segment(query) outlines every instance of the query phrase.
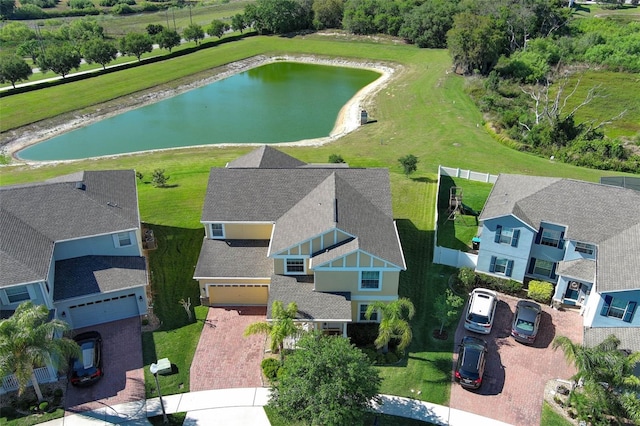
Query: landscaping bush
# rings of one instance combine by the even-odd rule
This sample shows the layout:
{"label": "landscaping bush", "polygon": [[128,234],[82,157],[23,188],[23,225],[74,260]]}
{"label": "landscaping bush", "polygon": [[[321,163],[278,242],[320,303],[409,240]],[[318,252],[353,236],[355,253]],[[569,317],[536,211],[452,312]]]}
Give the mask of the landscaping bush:
{"label": "landscaping bush", "polygon": [[462,285],[466,292],[471,292],[476,286],[477,279],[477,275],[473,269],[468,267],[464,267],[459,269],[458,276],[458,280]]}
{"label": "landscaping bush", "polygon": [[62,389],[58,388],[56,388],[53,393],[53,396],[57,398],[61,398],[63,396],[63,392]]}
{"label": "landscaping bush", "polygon": [[384,365],[386,362],[386,357],[384,353],[378,353],[377,356],[376,360],[376,364],[380,365]]}
{"label": "landscaping bush", "polygon": [[551,283],[544,281],[530,281],[529,283],[528,294],[530,298],[538,302],[543,303],[550,303],[553,292],[553,286]]}
{"label": "landscaping bush", "polygon": [[372,344],[377,337],[378,333],[378,323],[357,323],[355,324],[348,324],[347,329],[347,334],[350,339],[352,343],[358,347],[362,348]]}
{"label": "landscaping bush", "polygon": [[261,361],[261,366],[263,373],[268,379],[272,381],[276,379],[278,375],[279,370],[281,366],[281,364],[279,360],[275,358],[266,358]]}
{"label": "landscaping bush", "polygon": [[43,412],[47,411],[49,408],[49,402],[45,401],[44,401],[39,404],[38,409]]}
{"label": "landscaping bush", "polygon": [[371,348],[366,348],[362,349],[362,351],[368,358],[372,364],[376,362],[377,358],[377,352],[375,349]]}

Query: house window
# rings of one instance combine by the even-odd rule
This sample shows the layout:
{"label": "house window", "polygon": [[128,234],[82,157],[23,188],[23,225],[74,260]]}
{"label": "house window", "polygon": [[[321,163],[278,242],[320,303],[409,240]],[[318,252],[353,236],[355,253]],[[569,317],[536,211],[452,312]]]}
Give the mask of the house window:
{"label": "house window", "polygon": [[130,232],[122,232],[117,234],[116,234],[114,238],[116,246],[117,247],[125,247],[133,245],[131,237]]}
{"label": "house window", "polygon": [[360,289],[380,289],[380,271],[362,271],[361,274],[360,285]]}
{"label": "house window", "polygon": [[540,259],[536,259],[535,261],[535,265],[533,271],[534,274],[547,277],[550,277],[553,268],[554,262],[549,261]]}
{"label": "house window", "polygon": [[580,242],[576,242],[575,251],[578,252],[593,255],[594,251],[594,246],[591,244],[584,243]]}
{"label": "house window", "polygon": [[359,321],[372,321],[377,322],[378,320],[378,312],[374,311],[369,319],[366,318],[365,314],[367,309],[369,305],[367,304],[359,304]]}
{"label": "house window", "polygon": [[502,274],[507,276],[511,276],[513,268],[513,261],[505,258],[498,258],[492,255],[489,271],[498,274]]}
{"label": "house window", "polygon": [[19,287],[9,288],[5,289],[6,295],[9,303],[18,303],[23,301],[30,300],[30,296],[27,288],[23,286]]}
{"label": "house window", "polygon": [[510,245],[514,247],[517,247],[519,236],[520,230],[516,229],[505,227],[498,225],[496,228],[495,242],[497,243]]}
{"label": "house window", "polygon": [[609,295],[604,295],[604,304],[601,311],[601,315],[604,316],[619,319],[625,322],[631,323],[638,303],[634,301],[627,301],[621,298],[615,298]]}
{"label": "house window", "polygon": [[305,270],[305,262],[303,258],[290,258],[285,260],[285,274],[304,274]]}
{"label": "house window", "polygon": [[217,223],[212,223],[211,225],[210,223],[211,234],[211,238],[214,239],[221,239],[225,237],[223,224]]}
{"label": "house window", "polygon": [[552,247],[559,247],[561,238],[561,232],[556,230],[543,229],[540,241],[540,244]]}

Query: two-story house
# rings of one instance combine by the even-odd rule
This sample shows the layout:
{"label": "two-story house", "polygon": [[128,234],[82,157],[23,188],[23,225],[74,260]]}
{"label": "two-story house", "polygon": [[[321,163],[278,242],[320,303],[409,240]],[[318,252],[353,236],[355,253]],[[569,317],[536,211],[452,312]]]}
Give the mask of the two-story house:
{"label": "two-story house", "polygon": [[365,321],[364,312],[372,301],[392,301],[398,298],[399,274],[407,268],[392,211],[389,175],[386,169],[349,168],[344,164],[307,164],[268,146],[264,146],[220,168],[211,169],[201,221],[205,228],[205,236],[194,276],[199,283],[202,303],[213,306],[266,305],[269,320],[272,301],[296,302],[299,310],[298,319],[316,328],[346,335],[346,324],[352,321]]}
{"label": "two-story house", "polygon": [[609,334],[616,334],[631,349],[640,350],[640,315],[635,315],[640,295],[640,191],[568,179],[501,174],[497,180],[479,218],[482,224],[480,248],[478,254],[477,271],[523,282],[530,279],[547,281],[555,284],[554,303],[579,307],[584,317],[585,341],[597,343]]}
{"label": "two-story house", "polygon": [[21,302],[28,301],[48,307],[54,316],[69,323],[74,329],[145,314],[147,310],[146,287],[148,283],[146,262],[143,252],[135,173],[133,170],[79,172],[38,183],[0,187],[0,280],[0,308],[3,317],[8,317]]}

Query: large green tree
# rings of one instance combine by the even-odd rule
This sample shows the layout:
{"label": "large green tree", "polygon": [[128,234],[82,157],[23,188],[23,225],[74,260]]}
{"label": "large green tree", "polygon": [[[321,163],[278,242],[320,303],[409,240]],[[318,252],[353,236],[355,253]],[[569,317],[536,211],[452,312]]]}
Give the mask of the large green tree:
{"label": "large green tree", "polygon": [[344,11],[344,0],[314,0],[313,4],[314,20],[313,18],[314,25],[317,29],[334,28],[341,28],[342,24],[342,19]]}
{"label": "large green tree", "polygon": [[67,43],[56,45],[47,48],[44,52],[38,59],[38,65],[42,71],[50,70],[60,75],[64,78],[73,69],[79,69],[81,62],[81,56],[77,50]]}
{"label": "large green tree", "polygon": [[488,74],[497,62],[505,47],[505,36],[493,18],[489,16],[477,15],[466,11],[455,15],[453,25],[447,34],[447,45],[457,72],[467,75],[472,73],[476,70],[482,74]]}
{"label": "large green tree", "polygon": [[153,42],[150,36],[146,34],[130,32],[120,39],[119,44],[119,49],[121,54],[135,56],[139,62],[143,53],[153,52]]}
{"label": "large green tree", "polygon": [[84,43],[82,49],[83,56],[87,63],[98,63],[103,66],[103,69],[106,69],[106,65],[116,59],[118,51],[114,44],[103,39],[99,38],[94,38]]}
{"label": "large green tree", "polygon": [[255,30],[263,34],[281,34],[310,28],[312,24],[312,11],[311,6],[302,1],[290,0],[255,0],[257,1],[246,6],[244,12],[246,22],[251,24]]}
{"label": "large green tree", "polygon": [[32,74],[32,70],[25,60],[15,55],[0,56],[0,83],[10,82],[15,89],[15,82],[29,79],[27,78]]}
{"label": "large green tree", "polygon": [[459,10],[459,0],[430,0],[414,8],[409,12],[405,14],[403,22],[398,35],[404,38],[422,48],[446,48],[446,35],[453,25],[453,19],[455,15]]}
{"label": "large green tree", "polygon": [[49,311],[44,305],[34,305],[30,302],[24,302],[18,306],[14,314],[9,319],[0,320],[0,372],[3,376],[9,374],[14,374],[19,384],[19,393],[23,394],[30,380],[33,386],[39,401],[44,399],[34,373],[34,368],[43,366],[49,363],[58,368],[62,366],[70,356],[78,355],[80,350],[77,344],[73,340],[59,336],[70,328],[67,323],[56,319],[49,320]]}
{"label": "large green tree", "polygon": [[557,336],[554,340],[552,346],[554,350],[560,348],[564,353],[566,359],[575,366],[578,371],[574,378],[583,385],[571,394],[570,401],[572,407],[576,409],[579,419],[588,420],[594,424],[609,424],[611,416],[618,418],[626,417],[640,424],[640,404],[637,395],[640,390],[640,378],[634,375],[634,369],[640,361],[640,352],[628,353],[619,349],[620,341],[615,335],[610,335],[601,343],[593,347],[588,347],[573,342],[565,336]]}
{"label": "large green tree", "polygon": [[229,25],[223,21],[217,19],[212,21],[210,25],[207,29],[206,32],[211,36],[215,36],[219,38],[221,38],[224,33],[229,29]]}
{"label": "large green tree", "polygon": [[441,324],[439,334],[442,335],[444,328],[452,323],[458,316],[460,309],[464,304],[464,299],[461,297],[454,294],[448,287],[445,292],[440,294],[435,298],[433,315]]}
{"label": "large green tree", "polygon": [[200,41],[204,39],[205,34],[204,30],[200,25],[196,24],[190,24],[184,29],[183,34],[184,38],[189,41],[194,41],[198,45]]}
{"label": "large green tree", "polygon": [[391,302],[377,301],[368,305],[365,314],[365,318],[371,319],[374,313],[380,312],[381,315],[378,332],[378,336],[375,341],[375,345],[379,349],[387,346],[392,339],[398,339],[398,350],[403,351],[408,347],[411,342],[413,337],[411,327],[409,322],[415,314],[415,308],[412,302],[407,298],[400,298]]}
{"label": "large green tree", "polygon": [[372,365],[365,354],[349,342],[346,338],[334,336],[325,336],[319,333],[310,333],[303,336],[297,343],[297,349],[284,360],[283,371],[272,385],[269,405],[279,414],[293,422],[315,425],[357,425],[362,423],[363,414],[371,409],[373,401],[377,401],[377,397],[381,380],[378,372]]}
{"label": "large green tree", "polygon": [[245,336],[256,334],[266,334],[270,339],[270,348],[273,353],[279,353],[282,360],[284,356],[284,340],[288,337],[297,335],[300,331],[295,322],[298,310],[295,302],[289,303],[285,309],[281,301],[275,300],[272,305],[271,316],[271,321],[251,323],[244,331]]}
{"label": "large green tree", "polygon": [[160,48],[167,49],[170,53],[173,48],[179,46],[181,41],[181,38],[177,31],[168,28],[164,28],[161,32],[156,35],[156,40]]}
{"label": "large green tree", "polygon": [[241,34],[245,28],[246,29],[248,25],[245,18],[245,14],[235,14],[231,19],[231,28],[235,31],[239,31]]}

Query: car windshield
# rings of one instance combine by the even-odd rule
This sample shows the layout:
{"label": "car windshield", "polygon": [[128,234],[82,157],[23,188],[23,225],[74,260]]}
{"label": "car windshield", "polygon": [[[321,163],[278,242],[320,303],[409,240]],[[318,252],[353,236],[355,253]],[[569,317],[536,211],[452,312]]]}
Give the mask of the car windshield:
{"label": "car windshield", "polygon": [[518,319],[517,322],[516,327],[520,330],[524,331],[531,332],[534,330],[534,323],[522,319]]}
{"label": "car windshield", "polygon": [[468,316],[468,320],[479,324],[485,324],[489,323],[489,318],[486,316],[478,314],[472,313],[471,312]]}

